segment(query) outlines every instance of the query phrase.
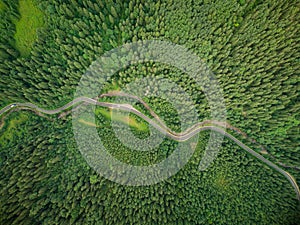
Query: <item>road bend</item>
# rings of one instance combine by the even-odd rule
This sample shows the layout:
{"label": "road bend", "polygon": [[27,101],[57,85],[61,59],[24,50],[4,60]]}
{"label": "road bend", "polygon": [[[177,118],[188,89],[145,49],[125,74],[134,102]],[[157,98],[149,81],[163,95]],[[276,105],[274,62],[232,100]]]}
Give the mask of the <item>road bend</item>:
{"label": "road bend", "polygon": [[[214,131],[220,133],[228,138],[234,142],[238,145],[243,149],[261,161],[281,174],[290,182],[294,189],[296,193],[297,198],[300,202],[300,191],[296,181],[293,176],[270,161],[261,155],[221,128],[213,125],[203,126],[203,121],[195,125],[183,132],[179,133],[174,132],[163,123],[160,119],[157,114],[154,113],[150,107],[146,107],[157,122],[156,122],[129,104],[122,104],[107,102],[100,102],[94,99],[86,97],[78,97],[61,107],[54,109],[50,109],[50,110],[38,107],[37,105],[30,103],[13,103],[6,106],[0,110],[0,116],[4,113],[14,108],[19,107],[25,107],[33,109],[42,113],[51,115],[59,113],[79,103],[87,103],[110,108],[131,112],[140,117],[146,121],[162,133],[168,137],[174,140],[179,141],[185,141],[202,131],[209,130]],[[135,96],[127,95],[127,97],[133,97],[138,100],[142,101],[141,99]],[[106,95],[104,94],[102,97]],[[112,96],[112,94],[109,95]]]}

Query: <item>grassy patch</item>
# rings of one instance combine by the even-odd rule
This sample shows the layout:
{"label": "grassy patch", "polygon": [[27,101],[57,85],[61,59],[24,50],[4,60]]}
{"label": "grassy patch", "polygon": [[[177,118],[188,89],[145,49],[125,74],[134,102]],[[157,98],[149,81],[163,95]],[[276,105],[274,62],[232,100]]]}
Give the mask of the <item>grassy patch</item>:
{"label": "grassy patch", "polygon": [[97,125],[95,123],[87,121],[83,119],[82,119],[77,120],[81,123],[82,123],[89,126],[97,127]]}
{"label": "grassy patch", "polygon": [[0,13],[4,12],[6,8],[5,4],[3,3],[4,2],[0,0]]}
{"label": "grassy patch", "polygon": [[14,36],[15,42],[15,48],[20,52],[21,56],[25,57],[29,56],[31,49],[31,48],[37,37],[37,33],[36,32],[37,28],[43,27],[44,25],[44,20],[43,18],[44,14],[39,10],[35,4],[34,0],[20,0],[19,2],[19,6],[18,10],[20,15],[20,20],[16,21],[14,21],[16,28],[16,32]]}
{"label": "grassy patch", "polygon": [[134,118],[130,116],[127,116],[120,112],[118,112],[114,110],[109,110],[101,108],[97,108],[95,111],[96,115],[97,114],[101,113],[106,119],[111,120],[117,121],[125,124],[129,124],[129,126],[140,131],[146,131],[148,130],[148,126],[146,122],[139,122]]}
{"label": "grassy patch", "polygon": [[16,113],[10,120],[8,117],[5,123],[7,123],[2,129],[4,130],[3,133],[1,131],[0,138],[0,143],[4,143],[13,139],[14,136],[17,136],[21,134],[22,130],[20,125],[25,122],[28,118],[28,115],[27,115],[23,113]]}

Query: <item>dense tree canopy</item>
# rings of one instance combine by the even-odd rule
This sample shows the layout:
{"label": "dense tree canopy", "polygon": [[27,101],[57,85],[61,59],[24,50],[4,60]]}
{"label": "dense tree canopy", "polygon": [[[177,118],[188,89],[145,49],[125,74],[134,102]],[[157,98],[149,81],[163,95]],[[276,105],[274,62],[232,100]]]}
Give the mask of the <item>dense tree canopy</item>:
{"label": "dense tree canopy", "polygon": [[[185,46],[205,62],[218,79],[226,104],[228,122],[265,147],[268,152],[265,156],[273,161],[300,167],[300,82],[299,78],[300,64],[300,37],[299,32],[300,11],[299,2],[290,0],[277,1],[273,0],[211,0],[158,0],[154,1],[138,0],[48,0],[42,1],[26,0],[36,13],[43,16],[43,22],[33,29],[35,39],[20,48],[16,42],[25,41],[18,27],[23,15],[20,9],[24,0],[0,0],[0,108],[12,102],[30,102],[47,109],[59,107],[72,100],[79,80],[91,64],[104,53],[123,44],[143,40],[164,40]],[[300,220],[299,206],[292,188],[286,179],[245,152],[229,140],[225,140],[219,155],[207,171],[199,172],[198,165],[202,157],[209,135],[208,131],[201,133],[198,141],[195,153],[187,165],[174,176],[156,185],[140,187],[131,187],[119,185],[104,178],[91,169],[80,153],[73,136],[71,114],[58,119],[57,115],[42,117],[30,111],[18,111],[1,115],[0,128],[0,224],[297,224]],[[210,118],[210,108],[204,93],[188,75],[176,68],[155,62],[136,63],[117,72],[104,90],[108,90],[113,86],[121,89],[138,78],[150,76],[169,79],[175,82],[187,92],[195,103],[200,121]],[[123,145],[117,138],[104,112],[96,114],[97,131],[117,159],[136,165],[145,165],[155,163],[169,156],[177,145],[175,141],[166,138],[160,146],[148,152],[136,152]],[[143,98],[172,130],[180,131],[178,115],[174,107],[162,98]],[[149,129],[136,129],[132,126],[133,133],[141,139],[149,136]],[[299,181],[299,171],[289,168],[289,172]],[[139,124],[144,123],[139,117],[129,114]],[[143,105],[135,104],[136,108],[147,113]],[[255,144],[245,141],[259,152]],[[115,100],[107,96],[106,101]],[[89,126],[88,120],[83,126]]]}

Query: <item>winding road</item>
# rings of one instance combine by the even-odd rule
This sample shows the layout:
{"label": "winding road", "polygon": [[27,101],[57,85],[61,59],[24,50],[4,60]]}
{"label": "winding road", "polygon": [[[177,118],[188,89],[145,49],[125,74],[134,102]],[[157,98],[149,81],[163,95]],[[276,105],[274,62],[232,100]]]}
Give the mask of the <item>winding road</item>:
{"label": "winding road", "polygon": [[296,193],[297,198],[300,202],[300,191],[296,181],[290,174],[273,163],[252,149],[224,130],[217,126],[211,125],[204,126],[202,122],[198,123],[194,125],[190,128],[183,132],[179,133],[174,132],[165,125],[159,118],[157,114],[141,99],[135,96],[130,95],[123,93],[120,94],[108,93],[106,94],[100,95],[100,97],[111,96],[125,96],[133,98],[141,102],[147,109],[157,122],[157,123],[141,112],[129,104],[122,104],[107,102],[100,102],[96,99],[85,97],[80,97],[75,99],[71,101],[65,105],[56,109],[50,110],[45,109],[41,108],[34,104],[30,103],[13,103],[6,106],[0,110],[0,116],[4,113],[14,108],[19,107],[26,107],[37,111],[42,113],[51,115],[59,113],[77,104],[82,103],[94,104],[99,106],[122,110],[131,112],[140,117],[146,121],[158,130],[170,138],[177,141],[185,141],[189,139],[198,133],[205,130],[209,130],[214,131],[220,133],[233,141],[243,149],[272,168],[286,177],[293,187]]}

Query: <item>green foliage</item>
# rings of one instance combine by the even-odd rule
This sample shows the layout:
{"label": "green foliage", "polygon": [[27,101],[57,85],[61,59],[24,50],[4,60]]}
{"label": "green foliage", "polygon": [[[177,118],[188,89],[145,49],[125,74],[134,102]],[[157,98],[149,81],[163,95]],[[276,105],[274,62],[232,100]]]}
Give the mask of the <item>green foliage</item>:
{"label": "green foliage", "polygon": [[98,108],[97,110],[96,108],[95,114],[98,115],[100,114],[106,118],[106,119],[115,121],[120,122],[140,131],[147,131],[148,129],[147,123],[144,121],[145,122],[141,121],[138,122],[133,116],[127,115],[121,112],[119,112],[116,110],[109,110],[102,108]]}
{"label": "green foliage", "polygon": [[96,183],[97,183],[98,179],[99,178],[95,175],[94,175],[90,177],[90,182],[92,185]]}
{"label": "green foliage", "polygon": [[[299,52],[299,30],[300,13],[299,4],[292,1],[261,1],[239,0],[188,1],[176,0],[168,1],[74,0],[64,1],[44,0],[37,6],[34,1],[26,0],[18,1],[2,0],[0,6],[0,108],[11,102],[31,102],[46,108],[56,108],[72,100],[76,86],[90,64],[105,52],[118,46],[133,41],[152,39],[165,40],[183,45],[203,59],[217,77],[223,92],[228,114],[228,122],[246,133],[250,137],[265,146],[268,152],[285,164],[299,165],[300,152],[299,121],[300,117]],[[89,167],[77,148],[72,132],[70,116],[50,121],[30,113],[14,113],[6,118],[0,134],[0,154],[1,162],[0,185],[0,224],[246,224],[296,224],[300,219],[298,203],[290,184],[280,175],[265,166],[231,142],[225,141],[217,158],[207,171],[198,172],[198,165],[203,155],[210,133],[200,133],[198,144],[191,141],[190,145],[196,145],[196,151],[187,165],[174,176],[156,185],[144,187],[132,187],[122,186],[109,181],[98,175]],[[154,76],[158,78],[166,78],[176,83],[186,91],[195,103],[201,121],[210,117],[210,108],[203,92],[184,72],[170,66],[146,61],[124,68],[114,75],[111,83],[104,91],[122,88],[139,78]],[[96,118],[97,130],[109,152],[121,161],[137,165],[147,165],[160,162],[172,153],[177,143],[166,138],[159,147],[148,152],[133,151],[118,141],[108,120],[108,113],[103,111]],[[162,99],[148,97],[143,99],[173,130],[180,131],[177,112],[170,104]],[[148,135],[148,131],[134,129],[143,127],[143,121],[130,113],[130,118],[136,122],[131,131],[142,139]],[[300,174],[291,169],[290,173],[300,180]],[[142,106],[137,104],[136,108],[149,114]],[[177,93],[173,93],[182,103],[186,103]],[[125,119],[119,115],[117,120],[123,123]]]}
{"label": "green foliage", "polygon": [[4,13],[5,9],[6,9],[6,5],[4,4],[2,0],[0,2],[0,13]]}
{"label": "green foliage", "polygon": [[32,46],[36,40],[37,38],[37,29],[44,27],[44,18],[43,20],[44,15],[36,5],[36,2],[33,0],[20,0],[19,3],[18,11],[20,15],[20,19],[18,21],[14,20],[14,21],[16,28],[16,32],[14,36],[16,49],[20,52],[21,56],[28,57],[30,53]]}
{"label": "green foliage", "polygon": [[0,140],[0,146],[4,147],[6,143],[12,141],[15,137],[20,135],[21,132],[23,132],[22,125],[23,127],[24,123],[28,118],[27,114],[21,113],[17,113],[7,119],[7,121],[3,127],[1,127]]}
{"label": "green foliage", "polygon": [[[4,155],[6,160],[2,163],[0,186],[1,200],[0,204],[1,224],[30,220],[31,224],[46,223],[81,223],[85,224],[94,223],[100,224],[104,221],[108,224],[129,223],[156,223],[173,224],[180,220],[197,223],[239,224],[246,220],[250,223],[259,224],[273,223],[272,220],[280,221],[284,224],[289,224],[288,219],[296,218],[291,209],[293,205],[293,192],[288,182],[274,171],[267,168],[240,149],[233,143],[226,141],[222,151],[208,171],[198,173],[198,164],[210,133],[202,133],[194,155],[187,165],[177,174],[165,181],[155,185],[140,187],[132,187],[122,186],[107,180],[92,171],[75,147],[75,143],[71,131],[71,122],[57,121],[54,124],[37,116],[32,116],[31,123],[27,129],[27,133],[18,139],[15,146],[1,149],[1,159]],[[17,167],[15,162],[22,162]],[[106,138],[112,138],[108,134]],[[103,130],[103,135],[107,131]],[[230,213],[235,211],[240,213]]]}

